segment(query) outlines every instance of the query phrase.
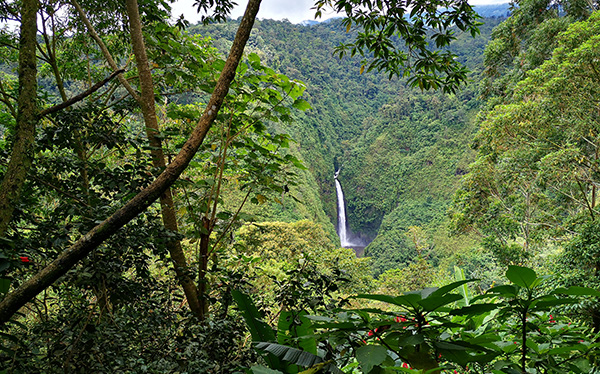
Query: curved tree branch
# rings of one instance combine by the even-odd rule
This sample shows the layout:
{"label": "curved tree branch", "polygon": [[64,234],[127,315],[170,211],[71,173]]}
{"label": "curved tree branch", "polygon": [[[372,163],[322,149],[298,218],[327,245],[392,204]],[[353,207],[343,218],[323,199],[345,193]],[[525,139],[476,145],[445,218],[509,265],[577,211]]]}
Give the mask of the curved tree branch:
{"label": "curved tree branch", "polygon": [[153,182],[122,207],[82,237],[70,247],[63,252],[51,263],[34,276],[6,296],[0,303],[0,324],[8,321],[19,309],[63,275],[119,229],[129,222],[146,209],[159,198],[162,193],[173,184],[187,167],[197,151],[214,121],[232,82],[235,76],[235,72],[241,58],[257,14],[261,0],[250,0],[237,32],[228,58],[207,106],[190,137],[175,158]]}
{"label": "curved tree branch", "polygon": [[122,73],[125,71],[122,69],[112,73],[111,75],[103,80],[98,82],[91,87],[87,90],[77,95],[72,98],[54,106],[47,108],[43,110],[39,113],[38,117],[42,117],[56,112],[66,108],[82,100],[98,90],[111,80],[117,75]]}

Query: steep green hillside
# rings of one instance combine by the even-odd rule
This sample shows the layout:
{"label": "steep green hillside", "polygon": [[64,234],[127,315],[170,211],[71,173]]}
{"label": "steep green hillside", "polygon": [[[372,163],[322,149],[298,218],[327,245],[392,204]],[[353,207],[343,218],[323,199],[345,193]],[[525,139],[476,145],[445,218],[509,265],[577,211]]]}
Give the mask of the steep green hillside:
{"label": "steep green hillside", "polygon": [[[477,98],[478,75],[482,65],[483,51],[492,29],[499,21],[495,19],[487,19],[480,36],[474,39],[467,35],[460,35],[451,48],[472,71],[473,81],[455,95],[426,92],[408,88],[403,80],[391,79],[373,72],[359,74],[360,60],[356,58],[339,58],[332,56],[334,46],[349,41],[352,33],[347,34],[338,20],[307,26],[269,20],[259,21],[250,44],[250,51],[259,54],[266,63],[290,77],[307,83],[307,98],[313,108],[298,117],[296,122],[286,129],[298,143],[298,149],[317,183],[323,207],[331,222],[336,223],[336,200],[333,178],[334,171],[342,167],[339,179],[344,187],[351,230],[368,242],[374,240],[365,252],[374,258],[376,274],[412,259],[413,253],[404,234],[409,226],[423,226],[431,236],[446,222],[446,210],[460,178],[472,158],[470,140],[475,130],[472,120],[480,103]],[[225,49],[234,29],[234,23],[207,26],[196,26],[193,30],[212,37],[221,43],[218,48]]]}

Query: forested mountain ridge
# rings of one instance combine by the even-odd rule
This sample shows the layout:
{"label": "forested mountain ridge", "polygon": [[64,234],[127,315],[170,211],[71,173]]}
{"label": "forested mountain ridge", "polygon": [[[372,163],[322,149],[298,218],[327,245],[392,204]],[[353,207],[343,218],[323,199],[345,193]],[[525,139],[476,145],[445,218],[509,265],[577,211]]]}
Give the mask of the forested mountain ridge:
{"label": "forested mountain ridge", "polygon": [[[346,196],[350,229],[368,243],[376,238],[366,253],[374,258],[375,274],[411,261],[415,253],[404,233],[411,226],[422,226],[433,232],[440,230],[446,220],[446,212],[461,175],[465,173],[473,155],[469,142],[476,129],[472,121],[480,103],[478,99],[478,77],[482,70],[483,50],[498,19],[486,19],[477,39],[463,33],[449,47],[471,71],[471,82],[454,95],[424,92],[407,87],[405,80],[391,79],[377,72],[360,73],[360,58],[334,57],[333,52],[335,45],[349,42],[354,34],[347,33],[340,20],[335,19],[309,26],[295,25],[288,22],[265,20],[258,22],[249,42],[249,51],[256,53],[270,66],[306,84],[305,98],[313,108],[298,117],[288,130],[297,143],[302,157],[316,179],[325,211],[334,225],[338,221],[333,175],[341,167],[339,178]],[[190,31],[214,38],[220,50],[228,45],[220,45],[231,38],[235,23],[192,27]]]}

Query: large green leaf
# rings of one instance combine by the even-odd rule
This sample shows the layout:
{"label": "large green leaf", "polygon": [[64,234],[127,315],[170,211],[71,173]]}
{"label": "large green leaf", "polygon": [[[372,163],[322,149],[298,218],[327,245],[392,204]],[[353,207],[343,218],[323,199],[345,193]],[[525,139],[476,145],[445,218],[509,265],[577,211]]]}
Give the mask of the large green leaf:
{"label": "large green leaf", "polygon": [[317,342],[313,335],[314,331],[311,321],[305,317],[309,314],[305,311],[296,312],[292,311],[283,311],[280,315],[278,326],[278,332],[277,341],[281,344],[290,344],[287,340],[290,337],[297,342],[300,348],[311,353],[316,354],[317,352]]}
{"label": "large green leaf", "polygon": [[486,344],[486,347],[491,348],[499,348],[494,345],[488,343],[492,343],[497,342],[502,340],[502,338],[498,334],[494,332],[490,332],[482,335],[479,335],[471,339],[468,339],[468,343],[476,345]]}
{"label": "large green leaf", "polygon": [[251,333],[253,341],[275,341],[275,334],[272,328],[261,319],[263,317],[254,304],[249,296],[237,290],[233,290],[232,295],[239,309],[242,313],[244,319]]}
{"label": "large green leaf", "polygon": [[310,104],[306,101],[302,99],[298,98],[293,102],[292,106],[297,109],[304,111],[311,109],[311,108]]}
{"label": "large green leaf", "polygon": [[462,299],[462,296],[458,294],[446,294],[442,296],[434,296],[436,297],[431,296],[417,302],[421,305],[426,312],[431,312],[443,306],[454,302]]}
{"label": "large green leaf", "polygon": [[361,347],[356,350],[356,358],[362,368],[364,373],[368,374],[374,367],[383,363],[387,357],[387,350],[385,347],[378,345],[366,345]]}
{"label": "large green leaf", "polygon": [[[269,342],[258,342],[256,348],[267,352],[291,364],[309,368],[313,367],[324,362],[324,361],[321,357],[314,354],[291,347]],[[343,374],[342,371],[333,365],[327,365],[322,368],[328,372],[338,374]]]}
{"label": "large green leaf", "polygon": [[11,280],[6,278],[0,278],[0,294],[6,294],[9,290],[10,288]]}
{"label": "large green leaf", "polygon": [[552,349],[547,352],[548,355],[558,355],[575,351],[579,351],[584,352],[588,350],[587,346],[583,344],[572,344],[567,346],[555,348]]}
{"label": "large green leaf", "polygon": [[446,295],[449,292],[459,287],[468,283],[477,281],[477,279],[473,279],[465,280],[467,279],[463,280],[460,280],[441,287],[432,293],[431,292],[430,297],[437,297]]}
{"label": "large green leaf", "polygon": [[[247,325],[252,337],[252,341],[275,341],[276,338],[273,329],[266,323],[262,320],[262,316],[249,296],[237,290],[233,290],[232,295]],[[285,367],[275,355],[270,354],[265,357],[265,360],[272,369],[281,369]]]}
{"label": "large green leaf", "polygon": [[[465,306],[469,306],[470,304],[471,297],[468,288],[467,284],[464,284],[459,287],[459,291],[461,295],[463,298],[463,303]],[[458,281],[466,281],[466,276],[465,278],[464,270],[458,267],[459,266],[454,266],[455,274],[455,279]]]}
{"label": "large green leaf", "polygon": [[434,343],[435,348],[447,358],[463,366],[471,362],[489,363],[492,359],[500,354],[499,352],[494,352],[481,346],[462,341],[448,342],[441,341]]}
{"label": "large green leaf", "polygon": [[416,346],[422,343],[424,343],[425,339],[423,335],[424,334],[415,334],[413,335],[403,336],[402,338],[398,339],[398,346],[402,347],[407,346]]}
{"label": "large green leaf", "polygon": [[511,285],[503,285],[501,286],[497,286],[490,289],[486,291],[486,294],[475,297],[472,301],[475,301],[491,297],[494,295],[498,295],[506,297],[513,297],[518,294],[518,290],[515,286]]}
{"label": "large green leaf", "polygon": [[[289,332],[296,332],[291,330],[296,323],[297,323],[296,318],[296,313],[292,311],[282,311],[280,314],[278,323],[277,328],[277,342],[281,344],[285,344],[289,342],[283,341],[290,337]],[[291,337],[298,337],[294,333]]]}
{"label": "large green leaf", "polygon": [[8,269],[11,265],[10,261],[7,260],[3,258],[0,258],[0,273],[1,273]]}
{"label": "large green leaf", "polygon": [[488,303],[483,304],[475,304],[457,309],[452,310],[448,313],[451,315],[463,316],[464,315],[477,315],[489,312],[493,310],[498,308],[498,304]]}
{"label": "large green leaf", "polygon": [[420,295],[422,299],[424,299],[428,297],[440,289],[441,288],[435,287],[427,287],[418,291],[406,292],[405,291],[404,295],[412,294],[416,294]]}
{"label": "large green leaf", "polygon": [[576,299],[572,298],[554,298],[544,297],[546,298],[535,300],[530,305],[531,310],[539,311],[542,310],[548,310],[553,307],[561,305],[576,304],[580,302]]}
{"label": "large green leaf", "polygon": [[532,288],[538,277],[534,270],[525,267],[510,265],[507,270],[505,274],[508,279],[516,285],[526,288]]}
{"label": "large green leaf", "polygon": [[592,288],[586,287],[576,286],[566,287],[568,288],[561,287],[556,289],[549,294],[561,294],[577,296],[593,296],[600,297],[600,291]]}
{"label": "large green leaf", "polygon": [[367,299],[385,302],[391,304],[396,304],[395,297],[388,295],[367,294],[360,294],[356,296],[356,298]]}
{"label": "large green leaf", "polygon": [[386,346],[394,350],[397,350],[403,347],[416,346],[424,342],[425,340],[423,334],[412,334],[409,330],[405,330],[402,332],[395,331],[385,335],[382,339]]}

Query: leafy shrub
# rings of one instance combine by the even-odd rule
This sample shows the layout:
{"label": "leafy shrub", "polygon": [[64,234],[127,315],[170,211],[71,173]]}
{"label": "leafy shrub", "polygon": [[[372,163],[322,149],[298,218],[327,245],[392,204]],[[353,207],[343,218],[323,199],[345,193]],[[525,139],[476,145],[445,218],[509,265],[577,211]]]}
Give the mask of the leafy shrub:
{"label": "leafy shrub", "polygon": [[[308,373],[318,370],[372,373],[393,372],[397,371],[439,373],[445,370],[473,373],[485,372],[504,373],[589,373],[594,371],[599,357],[597,337],[588,327],[577,322],[561,323],[549,312],[557,306],[577,304],[583,296],[600,297],[600,292],[590,288],[578,287],[558,288],[546,293],[545,277],[539,277],[532,269],[510,265],[505,275],[511,283],[493,287],[479,296],[471,297],[466,286],[471,280],[460,280],[440,288],[429,288],[396,296],[368,294],[358,295],[358,299],[376,303],[369,308],[339,310],[328,316],[304,316],[313,323],[304,330],[310,332],[297,339],[312,339],[321,349],[312,353],[319,358],[313,360]],[[307,363],[306,356],[280,346],[280,344],[260,344],[256,347],[291,364]],[[279,365],[274,373],[297,373],[299,368]]]}

